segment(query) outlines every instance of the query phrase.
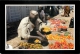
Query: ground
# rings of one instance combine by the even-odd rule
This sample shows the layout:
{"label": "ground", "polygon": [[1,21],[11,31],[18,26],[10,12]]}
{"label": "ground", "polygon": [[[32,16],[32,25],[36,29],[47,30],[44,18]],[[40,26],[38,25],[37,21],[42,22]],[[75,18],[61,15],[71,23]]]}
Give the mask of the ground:
{"label": "ground", "polygon": [[[23,40],[20,40],[17,36],[17,32],[16,35],[10,36],[11,37],[16,36],[14,38],[10,38],[9,41],[8,39],[6,43],[12,45],[13,47],[14,48],[18,46],[18,44]],[[67,20],[68,21],[66,25],[67,26],[69,26],[70,22],[70,19],[75,16],[74,15],[73,13],[75,13],[71,11],[70,13],[70,17],[64,17],[60,16],[64,13],[62,13],[52,18],[57,18]],[[69,30],[72,34],[75,39],[74,32],[74,28],[68,28],[68,32]],[[43,48],[49,48],[47,46]],[[51,40],[50,42],[52,42]],[[18,22],[18,24],[19,24],[19,23]]]}

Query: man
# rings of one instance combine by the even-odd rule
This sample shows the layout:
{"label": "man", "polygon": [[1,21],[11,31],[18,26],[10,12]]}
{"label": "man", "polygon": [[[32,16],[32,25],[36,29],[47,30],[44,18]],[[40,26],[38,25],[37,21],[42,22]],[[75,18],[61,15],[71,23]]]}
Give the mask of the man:
{"label": "man", "polygon": [[38,12],[34,10],[32,10],[31,9],[30,14],[29,16],[22,19],[19,25],[18,30],[18,37],[22,38],[26,40],[28,40],[28,42],[33,42],[35,40],[33,39],[38,39],[42,42],[48,42],[47,37],[46,39],[46,35],[45,37],[44,35],[40,33],[39,28],[39,27],[42,22],[38,17]]}

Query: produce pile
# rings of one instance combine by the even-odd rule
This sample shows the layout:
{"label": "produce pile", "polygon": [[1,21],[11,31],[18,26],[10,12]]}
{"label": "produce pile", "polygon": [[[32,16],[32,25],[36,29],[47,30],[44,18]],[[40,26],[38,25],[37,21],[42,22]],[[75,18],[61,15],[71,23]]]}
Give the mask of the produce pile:
{"label": "produce pile", "polygon": [[[51,33],[49,34],[45,34],[47,38],[49,41],[54,41],[50,43],[49,42],[49,46],[48,44],[50,50],[51,49],[73,49],[74,47],[74,45],[72,41],[74,40],[72,35],[70,31],[69,33],[67,30],[67,26],[65,26],[65,25],[67,21],[58,19],[51,19],[49,20],[50,26],[48,27],[45,26],[43,32],[47,32],[51,31]],[[66,32],[59,33],[59,30],[60,31],[64,31]],[[58,32],[58,33],[55,34],[54,32]]]}
{"label": "produce pile", "polygon": [[19,49],[42,49],[43,48],[41,44],[34,43],[33,45],[33,43],[21,42],[19,45]]}
{"label": "produce pile", "polygon": [[60,19],[49,19],[51,20],[47,20],[51,23],[52,28],[50,29],[53,31],[58,31],[60,29],[63,31],[67,31],[67,26],[64,26],[64,23],[65,25],[67,21],[64,20],[64,21]]}
{"label": "produce pile", "polygon": [[65,34],[52,34],[46,35],[47,39],[50,40],[59,40],[60,41],[66,39],[71,40],[69,39],[73,40],[73,37],[67,32],[63,33]]}
{"label": "produce pile", "polygon": [[[56,42],[52,43],[50,43],[49,46],[50,49],[73,49],[74,48],[74,44],[70,42],[72,39],[73,41],[73,37],[68,33],[70,32],[65,32],[63,36],[63,34],[53,34],[55,35],[51,34],[50,34],[46,36],[48,40],[52,40]],[[68,43],[67,39],[68,40],[70,41]]]}
{"label": "produce pile", "polygon": [[65,24],[66,22],[66,20],[56,19],[49,19],[49,21],[53,24],[58,24],[62,23]]}
{"label": "produce pile", "polygon": [[51,30],[50,27],[46,26],[43,28],[43,32],[49,32]]}
{"label": "produce pile", "polygon": [[49,44],[49,49],[73,49],[74,48],[74,44],[72,43],[68,43],[68,42],[64,40],[64,41],[61,42],[57,41],[54,43]]}
{"label": "produce pile", "polygon": [[[44,26],[41,31],[42,31],[42,32],[46,37],[48,40],[49,41],[53,41],[48,43],[50,44],[48,45],[49,49],[74,49],[74,45],[72,41],[74,40],[74,39],[70,32],[67,31],[67,26],[64,26],[65,23],[66,25],[66,21],[63,21],[59,19],[50,19],[49,22],[50,22],[50,26]],[[21,42],[19,45],[19,48],[22,49],[43,49],[42,44],[41,46],[41,41],[37,39],[34,41],[34,43]],[[65,32],[60,33],[57,31],[65,31]],[[54,32],[58,32],[59,33],[54,33]],[[61,30],[59,30],[59,29],[60,29]]]}

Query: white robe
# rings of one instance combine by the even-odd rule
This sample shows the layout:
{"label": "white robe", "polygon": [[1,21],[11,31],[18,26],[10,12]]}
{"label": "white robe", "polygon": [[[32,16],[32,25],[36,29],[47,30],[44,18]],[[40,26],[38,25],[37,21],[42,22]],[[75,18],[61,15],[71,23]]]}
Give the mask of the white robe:
{"label": "white robe", "polygon": [[[29,17],[26,17],[22,19],[18,27],[17,33],[18,31],[18,37],[20,37],[28,39],[30,36],[30,32],[33,30],[34,26],[29,19]],[[43,22],[38,18],[37,20],[40,22]]]}

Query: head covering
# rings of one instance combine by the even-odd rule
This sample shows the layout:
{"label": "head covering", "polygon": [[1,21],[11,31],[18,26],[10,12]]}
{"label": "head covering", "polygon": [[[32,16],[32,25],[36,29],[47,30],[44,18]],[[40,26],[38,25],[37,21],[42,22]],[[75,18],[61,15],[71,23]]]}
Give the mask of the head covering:
{"label": "head covering", "polygon": [[33,10],[31,10],[30,13],[34,15],[37,15],[39,13],[37,11]]}
{"label": "head covering", "polygon": [[38,12],[34,10],[31,10],[30,13],[30,17],[33,18],[38,14]]}

